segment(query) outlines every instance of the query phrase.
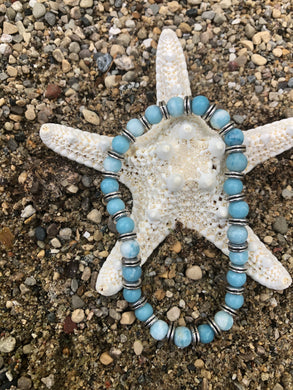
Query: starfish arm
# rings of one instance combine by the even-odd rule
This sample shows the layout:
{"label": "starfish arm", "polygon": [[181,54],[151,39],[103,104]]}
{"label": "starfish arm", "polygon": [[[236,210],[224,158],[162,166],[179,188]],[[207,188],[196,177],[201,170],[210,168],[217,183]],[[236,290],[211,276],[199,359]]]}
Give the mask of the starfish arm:
{"label": "starfish arm", "polygon": [[163,101],[167,102],[171,97],[178,96],[182,97],[191,95],[190,85],[189,80],[186,63],[182,47],[174,31],[170,29],[164,29],[161,34],[158,44],[156,60],[156,75],[157,97],[157,102]]}
{"label": "starfish arm", "polygon": [[293,147],[293,117],[275,122],[249,130],[243,133],[245,137],[244,144],[248,147],[247,150],[246,155],[248,159],[248,165],[246,169],[246,173],[252,170],[257,165],[272,157],[273,157]]}
{"label": "starfish arm", "polygon": [[110,149],[111,145],[112,137],[105,136],[87,132],[57,124],[49,123],[42,125],[40,131],[40,136],[43,142],[51,149],[55,152],[74,161],[95,169],[99,171],[104,171],[103,165],[103,161],[105,158],[106,151]]}

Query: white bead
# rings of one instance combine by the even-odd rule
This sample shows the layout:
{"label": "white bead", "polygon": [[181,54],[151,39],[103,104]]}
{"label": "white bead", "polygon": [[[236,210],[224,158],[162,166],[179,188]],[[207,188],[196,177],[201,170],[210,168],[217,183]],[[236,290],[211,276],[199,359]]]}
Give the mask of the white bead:
{"label": "white bead", "polygon": [[198,181],[199,187],[202,190],[210,191],[215,188],[216,182],[216,173],[212,172],[210,173],[201,173]]}
{"label": "white bead", "polygon": [[195,137],[195,129],[191,124],[187,122],[183,122],[183,124],[177,129],[177,137],[181,139],[190,140]]}
{"label": "white bead", "polygon": [[173,149],[171,145],[166,143],[162,143],[158,145],[156,149],[156,153],[159,159],[164,160],[169,160],[173,153]]}
{"label": "white bead", "polygon": [[167,177],[166,181],[167,187],[170,192],[173,192],[181,190],[183,187],[185,182],[183,176],[179,174],[174,174]]}
{"label": "white bead", "polygon": [[147,209],[147,214],[148,218],[150,221],[151,222],[156,222],[160,221],[161,217],[161,214],[159,209],[149,209],[148,211]]}
{"label": "white bead", "polygon": [[225,151],[225,144],[220,138],[212,137],[209,141],[208,149],[213,157],[221,158],[224,155]]}

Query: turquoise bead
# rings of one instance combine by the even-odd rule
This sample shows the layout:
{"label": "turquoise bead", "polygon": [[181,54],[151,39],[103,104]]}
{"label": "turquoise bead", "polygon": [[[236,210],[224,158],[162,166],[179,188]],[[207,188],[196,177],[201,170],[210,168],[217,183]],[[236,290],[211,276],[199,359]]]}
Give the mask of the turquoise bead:
{"label": "turquoise bead", "polygon": [[159,124],[162,119],[162,113],[159,107],[155,105],[152,105],[148,107],[145,112],[145,116],[149,123],[152,124]]}
{"label": "turquoise bead", "polygon": [[233,309],[237,310],[238,309],[242,307],[244,303],[244,299],[243,295],[237,295],[229,293],[226,293],[225,297],[225,301],[226,305]]}
{"label": "turquoise bead", "polygon": [[174,337],[174,344],[179,348],[184,348],[191,344],[192,338],[191,331],[186,327],[182,326],[175,328]]}
{"label": "turquoise bead", "polygon": [[247,240],[248,236],[247,229],[243,226],[242,226],[233,225],[229,227],[227,232],[227,236],[230,242],[234,244],[238,244],[238,245],[243,243]]}
{"label": "turquoise bead", "polygon": [[153,314],[153,310],[152,306],[148,303],[145,304],[145,305],[140,308],[139,308],[135,310],[135,315],[137,319],[141,321],[145,321]]}
{"label": "turquoise bead", "polygon": [[247,167],[247,160],[246,156],[243,153],[239,152],[235,152],[237,153],[232,153],[227,156],[226,161],[226,167],[231,171],[241,172],[242,171]]}
{"label": "turquoise bead", "polygon": [[140,266],[137,266],[133,267],[122,267],[122,275],[124,279],[130,282],[134,282],[139,280],[138,279],[141,277],[142,271],[142,270]]}
{"label": "turquoise bead", "polygon": [[232,218],[244,218],[248,215],[249,209],[249,208],[248,204],[244,201],[234,201],[236,202],[232,202],[229,204],[228,211],[229,213]]}
{"label": "turquoise bead", "polygon": [[140,288],[133,290],[128,289],[124,288],[123,291],[123,296],[126,301],[130,303],[133,303],[138,301],[138,298],[139,300],[141,296],[141,292],[142,292]]}
{"label": "turquoise bead", "polygon": [[166,336],[168,332],[169,327],[167,323],[165,321],[159,320],[158,319],[150,328],[150,333],[152,337],[156,340],[163,340]]}
{"label": "turquoise bead", "polygon": [[116,199],[111,199],[107,204],[107,210],[110,215],[112,215],[119,211],[123,210],[125,209],[125,205],[123,201],[119,198],[114,198]]}
{"label": "turquoise bead", "polygon": [[211,126],[215,129],[219,130],[220,129],[229,123],[230,119],[230,116],[228,112],[222,109],[217,109],[213,115],[210,121]]}
{"label": "turquoise bead", "polygon": [[144,127],[140,120],[135,118],[130,120],[129,120],[126,126],[126,129],[130,131],[135,137],[137,137],[141,136],[144,132]]}
{"label": "turquoise bead", "polygon": [[233,287],[241,287],[245,284],[247,277],[245,273],[237,273],[230,270],[227,273],[226,278],[228,283]]}
{"label": "turquoise bead", "polygon": [[204,115],[209,107],[210,104],[208,99],[204,96],[200,95],[193,98],[192,103],[192,110],[193,114],[200,116]]}
{"label": "turquoise bead", "polygon": [[178,117],[183,115],[184,113],[184,102],[182,98],[180,97],[172,97],[167,103],[167,107],[169,114],[173,117]]}
{"label": "turquoise bead", "polygon": [[214,317],[214,320],[219,327],[222,331],[227,331],[231,329],[233,325],[233,317],[229,314],[222,310],[222,311],[217,312]]}
{"label": "turquoise bead", "polygon": [[139,245],[136,240],[129,240],[121,242],[120,251],[123,257],[129,258],[133,258],[137,256],[140,250]]}
{"label": "turquoise bead", "polygon": [[244,140],[244,136],[243,132],[239,129],[238,128],[234,128],[226,134],[224,138],[224,141],[227,146],[241,145],[242,144]]}
{"label": "turquoise bead", "polygon": [[100,187],[103,194],[107,194],[113,192],[115,192],[119,190],[119,184],[117,180],[112,178],[106,178],[102,180]]}
{"label": "turquoise bead", "polygon": [[116,152],[120,154],[122,154],[126,153],[130,146],[130,142],[126,137],[122,135],[117,135],[119,136],[114,137],[112,141],[112,149]]}
{"label": "turquoise bead", "polygon": [[244,265],[248,260],[248,251],[245,251],[241,252],[229,252],[229,258],[232,263],[236,265]]}
{"label": "turquoise bead", "polygon": [[113,172],[119,172],[122,166],[122,161],[115,158],[109,156],[107,157],[106,157],[103,163],[103,165],[106,171]]}
{"label": "turquoise bead", "polygon": [[116,224],[116,229],[119,234],[129,233],[133,231],[135,226],[134,221],[129,217],[123,217],[119,219]]}
{"label": "turquoise bead", "polygon": [[204,343],[205,344],[210,343],[214,338],[214,332],[210,326],[211,325],[205,324],[203,324],[198,326],[198,330],[200,337],[200,342]]}
{"label": "turquoise bead", "polygon": [[227,195],[235,195],[241,193],[243,189],[243,184],[241,180],[233,178],[228,178],[224,183],[223,188],[224,190]]}

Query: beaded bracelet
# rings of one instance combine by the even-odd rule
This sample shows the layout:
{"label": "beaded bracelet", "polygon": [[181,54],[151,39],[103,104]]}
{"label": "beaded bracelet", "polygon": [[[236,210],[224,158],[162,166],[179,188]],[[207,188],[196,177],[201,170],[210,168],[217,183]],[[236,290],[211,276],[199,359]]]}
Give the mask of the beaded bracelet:
{"label": "beaded bracelet", "polygon": [[[246,280],[246,269],[245,264],[248,260],[248,250],[246,220],[249,208],[244,198],[242,181],[244,177],[243,171],[247,165],[247,159],[244,153],[246,148],[243,144],[244,137],[242,131],[235,127],[227,111],[218,108],[205,97],[200,95],[194,98],[188,97],[172,97],[167,103],[163,102],[148,107],[143,116],[130,120],[121,134],[113,138],[112,147],[103,163],[105,171],[101,186],[107,206],[107,211],[112,217],[121,241],[120,249],[122,257],[123,297],[134,311],[136,318],[144,323],[150,330],[151,336],[157,340],[166,339],[181,348],[200,343],[209,343],[223,331],[231,329],[233,322],[233,318],[244,303],[243,293]],[[226,166],[228,171],[224,174],[226,178],[223,188],[229,202],[229,227],[227,233],[230,264],[226,277],[228,284],[226,288],[225,303],[220,306],[221,310],[216,313],[213,318],[208,318],[207,323],[196,326],[180,326],[176,328],[173,323],[169,324],[165,321],[158,319],[146,297],[142,295],[141,284],[142,270],[138,256],[140,249],[134,231],[135,225],[133,219],[131,219],[119,192],[118,173],[122,167],[123,155],[129,148],[131,143],[143,134],[145,130],[150,130],[151,126],[171,117],[179,117],[183,115],[197,115],[211,125],[213,129],[218,130],[226,145]]]}

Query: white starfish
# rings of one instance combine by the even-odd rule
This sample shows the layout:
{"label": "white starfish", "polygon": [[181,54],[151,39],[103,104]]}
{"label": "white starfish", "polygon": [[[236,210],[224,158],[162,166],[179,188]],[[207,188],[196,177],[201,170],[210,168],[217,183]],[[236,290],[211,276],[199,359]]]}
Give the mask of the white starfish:
{"label": "white starfish", "polygon": [[[226,233],[228,226],[227,219],[227,201],[222,192],[225,168],[224,143],[218,133],[210,128],[200,117],[192,115],[166,120],[152,127],[150,131],[138,138],[126,154],[120,179],[131,191],[133,199],[132,217],[135,221],[142,265],[153,251],[165,238],[178,220],[186,227],[197,231],[228,255]],[[103,161],[111,145],[112,138],[55,124],[46,124],[41,127],[40,135],[44,143],[56,152],[70,159],[103,172]],[[191,96],[190,87],[186,64],[182,48],[174,32],[166,28],[161,35],[158,46],[156,63],[157,79],[157,101],[167,101],[174,96]],[[290,118],[246,131],[244,143],[247,147],[248,166],[245,173],[250,171],[258,164],[293,147],[293,120]],[[291,284],[291,277],[281,264],[249,228],[249,250],[248,275],[265,286],[278,290],[286,288]],[[113,295],[122,289],[120,244],[117,242],[103,266],[98,276],[96,288],[102,295]]]}

